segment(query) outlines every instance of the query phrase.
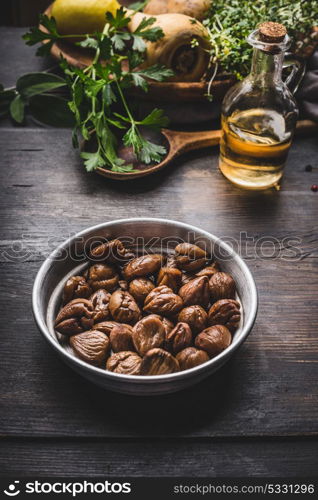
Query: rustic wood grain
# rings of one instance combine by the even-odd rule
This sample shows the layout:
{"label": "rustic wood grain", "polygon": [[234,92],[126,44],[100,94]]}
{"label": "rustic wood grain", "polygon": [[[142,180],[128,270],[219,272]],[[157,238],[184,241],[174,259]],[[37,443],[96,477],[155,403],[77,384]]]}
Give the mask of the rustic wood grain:
{"label": "rustic wood grain", "polygon": [[[315,138],[302,139],[295,142],[290,158],[282,191],[259,194],[247,193],[231,186],[217,171],[217,150],[208,150],[188,156],[162,175],[121,185],[85,173],[76,153],[70,147],[68,133],[63,130],[36,129],[12,130],[2,129],[1,137],[3,160],[8,169],[2,179],[6,200],[2,219],[2,307],[9,327],[4,334],[7,372],[3,396],[6,403],[1,423],[5,435],[25,435],[132,436],[178,434],[183,436],[292,435],[317,433],[317,386],[312,383],[317,373],[318,348],[316,335],[318,324],[316,315],[318,282],[317,269],[317,196],[308,189],[316,174],[304,172],[304,164],[312,162]],[[248,262],[255,276],[260,296],[260,308],[257,323],[246,344],[221,374],[186,392],[150,403],[148,398],[135,400],[109,393],[105,399],[104,392],[83,381],[60,362],[44,343],[36,330],[26,298],[30,296],[33,280],[40,263],[56,245],[72,233],[92,224],[129,215],[149,215],[171,217],[198,225],[217,234],[239,239],[240,230],[247,231],[240,248],[243,252],[245,243]],[[248,237],[276,237],[277,256],[262,260],[255,253],[254,243]],[[299,237],[297,259],[283,260],[279,246],[286,237]],[[133,413],[128,425],[125,416],[125,406],[128,400]],[[19,341],[19,358],[14,348],[13,338]],[[44,406],[51,408],[43,420],[41,410]],[[165,418],[161,418],[162,400],[166,409]],[[270,241],[264,249],[272,253]],[[18,246],[13,254],[10,246]],[[21,363],[25,370],[21,378]],[[211,392],[217,399],[208,398]]]}
{"label": "rustic wood grain", "polygon": [[198,477],[278,477],[316,477],[316,470],[317,441],[277,440],[275,448],[272,441],[264,442],[259,440],[242,442],[238,441],[229,442],[225,441],[207,442],[198,441],[185,443],[167,440],[166,442],[97,442],[37,442],[3,443],[0,452],[1,475],[10,472],[11,476],[35,475],[38,479],[41,476],[82,476],[87,479],[92,476],[147,477],[165,476],[170,477],[179,476]]}

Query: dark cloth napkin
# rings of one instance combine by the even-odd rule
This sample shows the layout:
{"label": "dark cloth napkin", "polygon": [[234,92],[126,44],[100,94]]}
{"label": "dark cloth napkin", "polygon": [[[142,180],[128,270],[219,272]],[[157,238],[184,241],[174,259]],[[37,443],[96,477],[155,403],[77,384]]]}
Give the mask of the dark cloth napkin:
{"label": "dark cloth napkin", "polygon": [[318,122],[318,50],[316,50],[309,60],[307,64],[306,72],[296,96],[298,102],[300,114],[300,119],[309,119]]}

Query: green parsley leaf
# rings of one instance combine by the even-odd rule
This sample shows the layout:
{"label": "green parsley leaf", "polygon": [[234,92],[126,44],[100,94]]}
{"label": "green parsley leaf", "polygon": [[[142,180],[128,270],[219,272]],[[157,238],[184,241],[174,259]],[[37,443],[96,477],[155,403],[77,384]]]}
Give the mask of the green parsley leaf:
{"label": "green parsley leaf", "polygon": [[133,44],[132,49],[139,52],[145,52],[146,48],[146,45],[142,37],[138,35],[132,34]]}
{"label": "green parsley leaf", "polygon": [[110,25],[118,30],[122,29],[128,26],[130,19],[126,14],[125,8],[121,7],[116,12],[115,16],[113,16],[113,14],[109,12],[106,13],[106,22],[110,24]]}
{"label": "green parsley leaf", "polygon": [[139,76],[143,76],[156,81],[162,82],[171,77],[174,76],[174,72],[170,69],[163,66],[159,64],[155,64],[157,65],[154,65],[134,73],[138,74]]}
{"label": "green parsley leaf", "polygon": [[148,164],[153,162],[155,163],[159,163],[162,159],[162,158],[166,153],[166,149],[164,146],[158,145],[146,140],[142,139],[142,147],[140,151],[139,156],[140,159],[143,163]]}
{"label": "green parsley leaf", "polygon": [[148,85],[146,80],[142,77],[140,73],[136,72],[132,72],[131,75],[133,82],[135,86],[139,86],[145,91],[149,90],[148,89]]}
{"label": "green parsley leaf", "polygon": [[128,33],[124,33],[120,34],[116,33],[111,39],[111,40],[113,43],[116,50],[121,51],[125,48],[125,41],[129,40],[131,38],[129,34]]}
{"label": "green parsley leaf", "polygon": [[93,171],[99,167],[103,167],[105,164],[105,162],[101,156],[100,157],[99,151],[98,151],[94,153],[86,152],[82,152],[80,156],[84,159],[84,163],[87,171],[89,172]]}
{"label": "green parsley leaf", "polygon": [[140,125],[149,126],[149,127],[158,129],[159,128],[165,127],[168,125],[169,121],[168,117],[164,115],[164,110],[155,108],[149,115],[145,117],[142,121],[138,122]]}
{"label": "green parsley leaf", "polygon": [[76,45],[82,46],[80,47],[96,49],[98,48],[98,41],[95,39],[91,37],[87,37],[86,39],[76,43],[78,44]]}

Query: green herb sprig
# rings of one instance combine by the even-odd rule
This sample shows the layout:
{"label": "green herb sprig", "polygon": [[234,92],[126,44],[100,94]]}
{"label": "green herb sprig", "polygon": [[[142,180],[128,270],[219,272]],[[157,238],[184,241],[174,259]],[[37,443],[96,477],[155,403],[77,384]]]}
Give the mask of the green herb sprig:
{"label": "green herb sprig", "polygon": [[247,75],[250,69],[252,49],[245,39],[261,22],[268,21],[280,22],[286,26],[289,34],[295,41],[307,37],[310,44],[312,27],[318,24],[318,0],[227,0],[226,4],[221,0],[213,0],[210,10],[203,23],[209,31],[211,47],[211,64],[216,67],[218,72],[233,74],[240,80]]}
{"label": "green herb sprig", "polygon": [[[81,153],[87,170],[92,171],[99,167],[107,167],[116,172],[126,172],[134,170],[132,164],[127,165],[117,154],[119,136],[125,146],[131,146],[140,161],[146,164],[160,162],[166,150],[163,146],[152,143],[144,137],[142,132],[143,128],[159,129],[167,125],[168,121],[162,110],[156,109],[142,119],[136,120],[127,101],[127,88],[140,87],[145,93],[148,89],[148,80],[163,81],[174,74],[171,70],[159,64],[141,70],[146,54],[146,41],[155,42],[164,35],[161,29],[153,25],[156,18],[144,18],[133,33],[126,31],[130,20],[124,8],[120,8],[114,16],[110,13],[106,13],[104,29],[102,33],[75,35],[60,35],[54,19],[41,14],[40,23],[49,33],[36,26],[23,36],[28,45],[42,44],[36,53],[41,56],[49,54],[53,43],[60,40],[77,37],[79,46],[94,50],[93,62],[83,69],[71,66],[64,58],[60,64],[64,74],[64,79],[50,73],[34,73],[21,77],[13,89],[0,90],[0,112],[9,111],[12,117],[19,123],[23,122],[26,107],[37,119],[47,123],[54,114],[54,125],[73,126],[72,138],[74,147],[78,147],[78,135],[81,134],[87,141],[93,132],[96,137],[96,147],[94,151]],[[70,96],[69,101],[53,93],[60,87],[68,88]]]}

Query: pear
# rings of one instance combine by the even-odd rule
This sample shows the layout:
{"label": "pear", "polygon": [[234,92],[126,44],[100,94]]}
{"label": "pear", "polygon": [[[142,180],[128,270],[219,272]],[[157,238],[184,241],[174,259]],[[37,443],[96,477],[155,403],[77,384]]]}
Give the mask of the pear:
{"label": "pear", "polygon": [[59,34],[69,35],[90,34],[102,31],[106,22],[105,15],[107,11],[115,15],[116,11],[120,8],[120,4],[115,0],[55,0],[52,7],[51,14],[56,20]]}

